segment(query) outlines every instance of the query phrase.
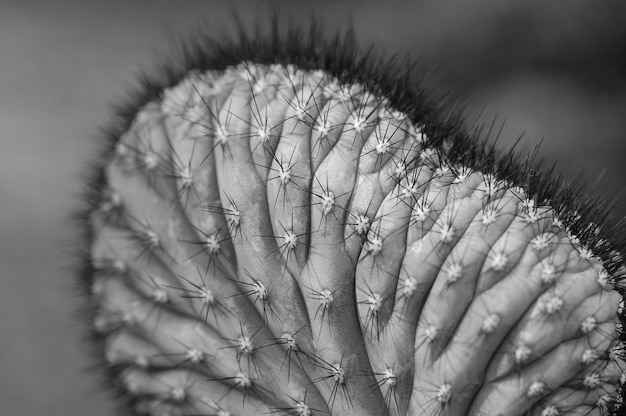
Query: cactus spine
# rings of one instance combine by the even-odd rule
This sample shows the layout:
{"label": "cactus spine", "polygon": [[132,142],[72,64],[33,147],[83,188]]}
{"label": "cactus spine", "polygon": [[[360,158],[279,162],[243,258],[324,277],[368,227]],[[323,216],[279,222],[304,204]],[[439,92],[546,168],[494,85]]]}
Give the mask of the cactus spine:
{"label": "cactus spine", "polygon": [[232,52],[219,48],[220,64],[215,66],[207,53],[140,101],[114,139],[90,191],[91,204],[82,217],[88,222],[88,263],[84,271],[90,292],[96,338],[103,342],[104,361],[137,412],[155,415],[488,415],[570,415],[618,412],[621,405],[620,280],[624,273],[623,259],[589,221],[588,205],[566,205],[574,196],[533,175],[512,156],[502,161],[474,141],[433,117],[435,112],[398,77],[386,75],[375,62],[357,58],[347,45],[338,41],[333,52],[319,52],[320,46],[300,39],[286,44],[246,40]]}

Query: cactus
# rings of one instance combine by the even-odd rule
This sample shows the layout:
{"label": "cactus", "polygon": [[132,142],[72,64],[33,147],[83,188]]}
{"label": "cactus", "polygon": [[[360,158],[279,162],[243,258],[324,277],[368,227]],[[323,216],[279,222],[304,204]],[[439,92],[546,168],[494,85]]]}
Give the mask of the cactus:
{"label": "cactus", "polygon": [[221,43],[199,42],[187,50],[181,64],[168,66],[165,79],[145,81],[139,98],[119,112],[119,126],[108,131],[109,141],[87,189],[87,207],[80,214],[86,242],[81,274],[88,293],[88,313],[99,356],[115,389],[135,413],[154,415],[459,415],[594,415],[621,411],[621,279],[625,273],[618,228],[608,226],[607,209],[585,198],[582,190],[564,186],[512,152],[502,155],[462,129],[456,116],[445,118],[402,67],[369,54],[360,54],[348,39],[325,39],[316,28],[291,32],[288,40],[277,34]]}

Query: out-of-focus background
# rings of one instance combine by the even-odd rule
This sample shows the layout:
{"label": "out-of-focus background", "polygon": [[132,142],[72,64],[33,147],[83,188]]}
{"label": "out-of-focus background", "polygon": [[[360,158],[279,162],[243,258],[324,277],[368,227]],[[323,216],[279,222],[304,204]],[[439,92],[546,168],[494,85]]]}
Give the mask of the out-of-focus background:
{"label": "out-of-focus background", "polygon": [[[85,370],[89,364],[76,311],[79,302],[73,291],[73,277],[66,271],[72,260],[66,250],[76,238],[67,216],[78,205],[74,196],[81,186],[81,172],[95,151],[99,127],[108,123],[111,105],[123,98],[137,71],[149,68],[169,52],[172,38],[202,24],[217,37],[231,18],[232,4],[245,20],[275,10],[305,20],[312,12],[330,28],[352,24],[360,45],[375,43],[389,52],[418,58],[423,68],[432,71],[432,83],[439,92],[452,91],[472,119],[484,109],[483,120],[488,122],[497,116],[497,125],[504,123],[500,141],[504,147],[524,132],[522,147],[531,148],[544,139],[539,153],[573,181],[582,171],[596,194],[611,198],[626,191],[626,3],[617,0],[528,2],[523,0],[423,1],[290,1],[282,3],[248,0],[227,2],[217,1],[54,1],[0,0],[0,415],[67,415],[114,416],[114,408],[108,396],[100,392],[96,376]],[[616,204],[616,214],[626,216],[626,195]]]}

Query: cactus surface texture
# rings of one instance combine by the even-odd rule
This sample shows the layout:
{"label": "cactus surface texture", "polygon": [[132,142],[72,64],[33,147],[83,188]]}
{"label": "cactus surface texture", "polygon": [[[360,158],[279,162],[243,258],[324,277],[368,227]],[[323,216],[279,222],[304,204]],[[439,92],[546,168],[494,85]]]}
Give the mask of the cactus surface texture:
{"label": "cactus surface texture", "polygon": [[599,415],[621,412],[622,361],[620,293],[624,269],[616,228],[607,229],[605,209],[535,170],[532,163],[511,153],[502,156],[462,129],[454,117],[444,120],[398,65],[360,54],[342,38],[323,41],[312,31],[292,33],[291,40],[246,38],[222,45],[200,44],[188,49],[181,69],[170,69],[165,81],[145,81],[140,99],[120,113],[121,126],[108,132],[111,139],[88,190],[89,207],[82,213],[87,241],[83,270],[95,340],[114,385],[137,414],[242,416],[255,415],[411,416],[432,415]]}

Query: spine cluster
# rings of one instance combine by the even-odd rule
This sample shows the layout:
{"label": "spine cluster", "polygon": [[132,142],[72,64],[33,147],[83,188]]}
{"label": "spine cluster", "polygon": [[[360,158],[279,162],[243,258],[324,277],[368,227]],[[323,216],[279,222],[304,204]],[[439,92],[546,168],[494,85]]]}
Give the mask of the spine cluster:
{"label": "spine cluster", "polygon": [[128,129],[119,137],[102,171],[104,180],[89,219],[92,238],[89,249],[93,272],[89,279],[95,312],[93,325],[104,344],[105,359],[138,412],[153,415],[350,415],[354,416],[481,415],[601,415],[621,408],[622,357],[619,281],[624,268],[606,268],[602,259],[567,225],[573,221],[511,180],[457,162],[446,154],[446,143],[434,146],[426,127],[394,107],[387,98],[358,83],[345,83],[326,71],[302,69],[294,65],[245,62],[222,70],[193,71],[140,108]]}

